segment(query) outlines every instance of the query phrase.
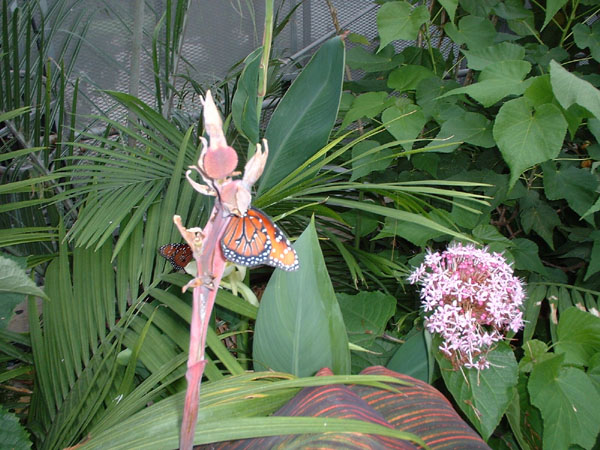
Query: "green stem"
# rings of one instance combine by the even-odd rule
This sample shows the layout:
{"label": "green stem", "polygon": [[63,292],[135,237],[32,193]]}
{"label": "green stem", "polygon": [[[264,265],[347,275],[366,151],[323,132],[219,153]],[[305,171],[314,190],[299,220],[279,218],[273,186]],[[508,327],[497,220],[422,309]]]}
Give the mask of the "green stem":
{"label": "green stem", "polygon": [[559,46],[562,47],[564,46],[564,42],[570,35],[569,31],[573,22],[576,18],[576,11],[578,7],[579,1],[580,0],[573,0],[571,13],[565,26],[562,31],[562,34]]}
{"label": "green stem", "polygon": [[263,53],[260,62],[258,80],[258,94],[257,96],[258,106],[257,110],[259,115],[261,110],[263,100],[266,94],[268,73],[268,65],[272,43],[272,39],[274,16],[274,4],[273,0],[265,0],[265,19],[263,39]]}

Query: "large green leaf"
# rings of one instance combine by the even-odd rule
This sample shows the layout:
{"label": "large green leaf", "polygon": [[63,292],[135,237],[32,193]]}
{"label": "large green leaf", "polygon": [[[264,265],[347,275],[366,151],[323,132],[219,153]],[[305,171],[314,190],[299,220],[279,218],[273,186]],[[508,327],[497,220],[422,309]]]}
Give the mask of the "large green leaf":
{"label": "large green leaf", "polygon": [[372,292],[363,292],[353,295],[338,293],[337,297],[348,333],[350,342],[366,348],[371,345],[375,339],[383,334],[387,323],[396,311],[396,299],[393,297],[382,292],[374,291]]}
{"label": "large green leaf", "polygon": [[[467,15],[458,21],[458,27],[451,23],[445,25],[444,30],[456,45],[467,44],[470,50],[474,50],[487,47],[493,44],[497,34],[494,25],[486,18]],[[477,3],[481,3],[480,0],[477,0]]]}
{"label": "large green leaf", "polygon": [[[13,303],[12,307],[4,304],[6,294],[11,293],[15,293],[27,295],[31,295],[48,298],[42,289],[37,286],[27,275],[17,262],[13,260],[0,255],[0,297],[3,304],[2,309],[5,314],[4,308],[9,308],[8,313],[17,305]],[[4,321],[0,319],[0,329]]]}
{"label": "large green leaf", "polygon": [[596,406],[600,404],[600,397],[589,376],[583,371],[577,368],[564,366],[563,361],[564,355],[558,355],[535,365],[532,371],[528,386],[532,404],[541,411],[544,426],[543,443],[545,448],[569,448],[573,443],[585,448],[593,448],[600,428],[600,409]]}
{"label": "large green leaf", "polygon": [[504,42],[490,46],[473,50],[461,50],[467,57],[468,63],[468,67],[474,70],[482,70],[491,65],[500,61],[513,60],[522,60],[525,55],[525,48],[516,44],[508,42]]}
{"label": "large green leaf", "polygon": [[430,354],[427,348],[424,330],[416,332],[403,343],[394,354],[386,366],[389,369],[403,374],[412,376],[425,382],[430,382],[433,374],[429,371],[430,363]]}
{"label": "large green leaf", "polygon": [[259,112],[257,109],[259,67],[263,49],[261,46],[245,58],[244,62],[245,66],[241,74],[237,85],[237,89],[232,102],[232,117],[238,129],[252,144],[258,143],[259,135]]}
{"label": "large green leaf", "polygon": [[395,105],[382,112],[382,120],[387,130],[396,140],[401,141],[400,144],[405,150],[411,150],[413,145],[413,141],[421,132],[426,122],[425,117],[420,106],[399,99]]}
{"label": "large green leaf", "polygon": [[544,104],[536,107],[532,107],[529,99],[522,97],[507,102],[500,108],[493,129],[493,135],[502,154],[511,171],[511,176],[509,184],[511,188],[523,171],[534,165],[548,160],[557,156],[560,151],[567,127],[567,123],[557,106],[550,104]]}
{"label": "large green leaf", "polygon": [[255,370],[271,369],[285,371],[300,376],[311,375],[323,367],[329,367],[336,373],[348,373],[350,366],[350,358],[347,337],[342,315],[331,283],[319,244],[313,220],[296,242],[294,246],[298,254],[300,269],[294,272],[275,271],[271,278],[263,295],[256,322],[253,351]]}
{"label": "large green leaf", "polygon": [[[444,153],[448,153],[454,151],[462,142],[485,148],[490,148],[496,146],[492,136],[492,129],[490,120],[481,114],[473,112],[464,111],[461,115],[455,115],[442,123],[441,128],[436,137],[426,148],[432,148],[432,150]],[[453,144],[441,148],[437,148],[440,144],[441,139],[444,144]]]}
{"label": "large green leaf", "polygon": [[458,94],[467,94],[475,99],[485,107],[490,107],[503,98],[509,95],[518,95],[523,93],[527,86],[523,80],[531,68],[530,62],[519,60],[506,60],[493,63],[487,66],[482,70],[477,83],[455,89],[445,94],[443,97]]}
{"label": "large green leaf", "polygon": [[326,42],[313,57],[283,97],[271,118],[265,134],[269,147],[269,157],[258,188],[258,193],[266,191],[284,178],[313,155],[326,144],[335,121],[341,96],[344,65],[344,45],[341,39],[336,37]]}
{"label": "large green leaf", "polygon": [[415,40],[419,31],[421,26],[429,19],[429,11],[425,5],[414,7],[407,1],[386,2],[377,12],[377,25],[380,37],[380,50],[394,40]]}
{"label": "large green leaf", "polygon": [[552,87],[557,100],[563,108],[568,109],[571,105],[576,104],[586,109],[598,119],[600,119],[600,91],[590,83],[565,70],[560,64],[553,60],[550,63],[550,75]]}
{"label": "large green leaf", "polygon": [[559,10],[561,8],[566,4],[568,0],[547,0],[546,5],[545,15],[544,22],[541,29],[542,30],[547,26]]}
{"label": "large green leaf", "polygon": [[455,370],[447,359],[442,356],[440,352],[436,352],[436,358],[440,366],[442,375],[446,385],[455,399],[457,404],[486,441],[495,429],[507,408],[512,396],[513,389],[517,383],[517,363],[513,352],[508,345],[503,343],[488,354],[488,359],[491,364],[489,368],[483,370],[469,369]]}
{"label": "large green leaf", "polygon": [[591,27],[581,23],[576,24],[573,28],[573,35],[575,42],[580,49],[589,48],[592,56],[596,61],[600,61],[600,23],[596,21]]}
{"label": "large green leaf", "polygon": [[556,344],[556,353],[564,353],[565,357],[564,362],[570,364],[589,367],[591,358],[596,354],[600,352],[600,319],[592,314],[582,311],[575,307],[572,307],[561,313],[557,330],[558,340]]}

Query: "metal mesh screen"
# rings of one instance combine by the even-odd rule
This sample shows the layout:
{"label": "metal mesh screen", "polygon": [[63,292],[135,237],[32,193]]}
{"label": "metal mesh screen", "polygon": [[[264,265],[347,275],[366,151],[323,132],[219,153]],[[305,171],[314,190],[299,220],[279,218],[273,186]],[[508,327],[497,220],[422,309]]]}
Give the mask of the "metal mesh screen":
{"label": "metal mesh screen", "polygon": [[[80,78],[80,100],[78,110],[83,122],[89,122],[88,115],[102,111],[117,119],[123,119],[125,111],[116,107],[115,102],[100,91],[105,89],[127,92],[129,88],[134,15],[134,2],[115,0],[72,0],[69,5],[72,21],[71,28],[66,27],[63,34],[64,40],[79,34],[84,36],[83,44],[75,59],[71,79]],[[178,73],[182,75],[175,80],[177,88],[186,90],[186,77],[206,88],[218,80],[222,80],[234,64],[239,62],[261,44],[265,11],[263,0],[204,0],[190,3]],[[289,61],[305,61],[327,39],[335,34],[332,16],[325,0],[305,0],[296,10],[289,23],[275,40],[273,50],[274,57],[290,57]],[[166,0],[146,0],[143,24],[144,36],[140,60],[141,66],[139,98],[151,106],[155,106],[155,86],[152,62],[152,37],[165,9]],[[377,36],[376,15],[378,6],[371,0],[330,0],[337,13],[338,23],[342,29],[363,35],[373,42]],[[277,0],[276,5],[280,22],[299,1]],[[193,101],[186,101],[182,108],[197,108]],[[398,50],[405,45],[397,42]],[[164,40],[164,32],[158,36]],[[289,70],[297,70],[290,64]],[[63,43],[56,43],[58,49]]]}

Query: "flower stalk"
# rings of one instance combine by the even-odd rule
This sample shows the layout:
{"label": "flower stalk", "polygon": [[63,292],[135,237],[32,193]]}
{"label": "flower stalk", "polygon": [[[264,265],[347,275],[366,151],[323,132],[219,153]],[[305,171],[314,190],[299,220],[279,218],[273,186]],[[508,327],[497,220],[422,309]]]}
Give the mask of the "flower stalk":
{"label": "flower stalk", "polygon": [[[201,138],[203,148],[198,162],[186,172],[186,177],[195,190],[204,195],[216,196],[215,203],[208,222],[203,229],[199,228],[185,229],[179,216],[174,216],[174,222],[181,234],[192,250],[196,262],[197,276],[182,289],[193,288],[193,301],[190,331],[190,343],[186,377],[188,384],[185,400],[183,417],[180,435],[180,449],[188,450],[192,449],[197,417],[201,382],[206,364],[205,353],[206,338],[211,314],[217,293],[225,268],[226,261],[221,250],[220,244],[223,234],[232,215],[243,216],[251,205],[251,188],[263,172],[268,155],[268,147],[263,140],[264,153],[258,144],[255,154],[246,165],[243,178],[235,181],[232,177],[239,174],[235,170],[238,160],[236,151],[227,144],[222,127],[222,120],[209,90],[202,101],[204,108],[204,121],[209,140]],[[192,171],[198,172],[205,184],[198,183],[191,178]]]}

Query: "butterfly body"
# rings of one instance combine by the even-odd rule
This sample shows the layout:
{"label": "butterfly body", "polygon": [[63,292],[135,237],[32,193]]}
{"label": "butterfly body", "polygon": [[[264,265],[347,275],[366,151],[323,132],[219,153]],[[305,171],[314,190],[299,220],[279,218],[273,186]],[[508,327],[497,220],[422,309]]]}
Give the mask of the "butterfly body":
{"label": "butterfly body", "polygon": [[[293,271],[299,268],[297,255],[290,242],[284,234],[265,213],[255,208],[250,208],[243,216],[231,215],[221,240],[221,249],[225,258],[235,264],[250,267],[262,265],[268,265],[288,271]],[[167,244],[160,247],[160,254],[168,260],[176,270],[182,270],[193,258],[193,254],[188,244]]]}

